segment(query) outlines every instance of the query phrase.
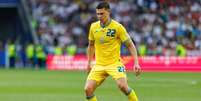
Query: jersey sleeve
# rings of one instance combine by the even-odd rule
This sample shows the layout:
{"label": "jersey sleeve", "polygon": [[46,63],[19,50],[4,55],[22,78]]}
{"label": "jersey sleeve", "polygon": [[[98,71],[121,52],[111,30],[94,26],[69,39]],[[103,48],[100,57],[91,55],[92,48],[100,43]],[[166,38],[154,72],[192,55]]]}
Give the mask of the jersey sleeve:
{"label": "jersey sleeve", "polygon": [[120,32],[118,32],[120,40],[122,41],[120,42],[123,42],[129,39],[130,38],[126,30],[123,26],[124,25],[120,25],[118,28],[118,31]]}
{"label": "jersey sleeve", "polygon": [[88,35],[88,40],[94,40],[93,30],[91,29],[93,29],[92,26],[94,24],[91,24]]}

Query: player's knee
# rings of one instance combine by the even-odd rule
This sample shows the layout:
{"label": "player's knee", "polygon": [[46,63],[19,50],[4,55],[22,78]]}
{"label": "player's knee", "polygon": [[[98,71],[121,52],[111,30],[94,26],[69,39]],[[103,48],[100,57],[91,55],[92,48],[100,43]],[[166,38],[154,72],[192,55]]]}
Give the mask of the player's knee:
{"label": "player's knee", "polygon": [[96,82],[94,81],[87,81],[87,82],[84,89],[86,94],[86,95],[90,95],[93,94],[94,91],[96,87]]}

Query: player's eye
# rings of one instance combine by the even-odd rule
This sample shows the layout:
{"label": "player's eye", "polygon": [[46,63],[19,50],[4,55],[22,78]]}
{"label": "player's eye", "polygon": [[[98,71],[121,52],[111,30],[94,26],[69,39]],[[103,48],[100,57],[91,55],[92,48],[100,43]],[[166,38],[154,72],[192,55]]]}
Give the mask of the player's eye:
{"label": "player's eye", "polygon": [[97,15],[103,15],[103,13],[97,13]]}

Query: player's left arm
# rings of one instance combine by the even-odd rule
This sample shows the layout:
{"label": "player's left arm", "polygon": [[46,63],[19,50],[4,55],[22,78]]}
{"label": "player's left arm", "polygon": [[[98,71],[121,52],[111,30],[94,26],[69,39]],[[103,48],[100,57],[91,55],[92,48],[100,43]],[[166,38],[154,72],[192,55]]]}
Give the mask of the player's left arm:
{"label": "player's left arm", "polygon": [[124,44],[128,49],[130,53],[134,59],[134,67],[133,68],[136,74],[136,76],[139,76],[141,73],[141,68],[138,61],[138,57],[136,48],[134,44],[130,38],[129,38],[123,42]]}
{"label": "player's left arm", "polygon": [[136,75],[136,76],[140,75],[141,71],[140,65],[139,65],[137,52],[136,48],[131,39],[125,28],[124,29],[123,25],[120,24],[120,25],[117,30],[119,31],[117,31],[118,33],[118,37],[120,38],[121,42],[125,44],[125,45],[128,49],[134,59],[134,65],[133,70],[135,71]]}

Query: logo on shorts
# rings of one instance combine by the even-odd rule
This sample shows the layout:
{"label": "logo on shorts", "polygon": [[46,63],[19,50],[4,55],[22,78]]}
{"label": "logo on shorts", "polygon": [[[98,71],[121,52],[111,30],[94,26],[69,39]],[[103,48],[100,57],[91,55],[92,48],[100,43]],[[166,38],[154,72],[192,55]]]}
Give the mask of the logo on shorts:
{"label": "logo on shorts", "polygon": [[125,72],[125,68],[123,66],[119,66],[118,69],[119,72]]}

